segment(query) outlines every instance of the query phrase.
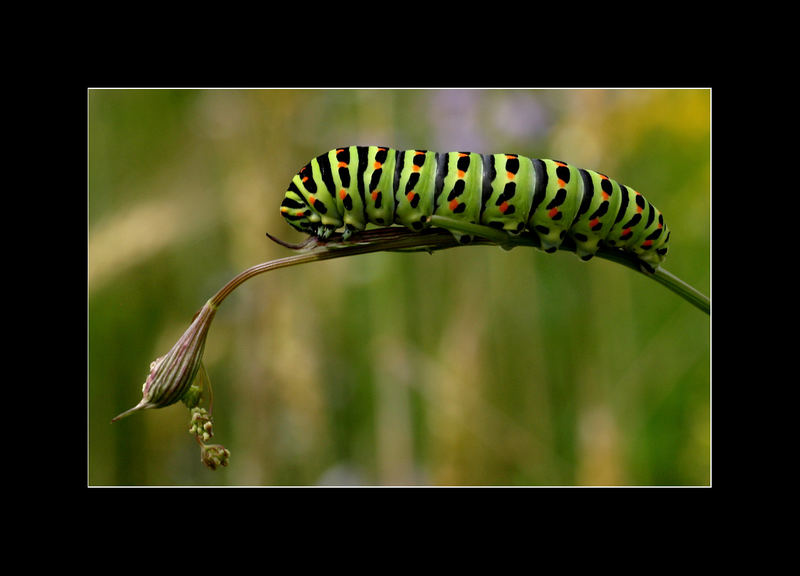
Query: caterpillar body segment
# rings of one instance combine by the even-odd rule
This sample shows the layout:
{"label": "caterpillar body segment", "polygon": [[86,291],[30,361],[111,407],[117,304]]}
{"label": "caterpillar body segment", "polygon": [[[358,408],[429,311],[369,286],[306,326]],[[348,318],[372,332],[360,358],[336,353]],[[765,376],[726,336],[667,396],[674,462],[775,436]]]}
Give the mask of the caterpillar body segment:
{"label": "caterpillar body segment", "polygon": [[395,222],[416,231],[423,230],[428,224],[428,220],[434,210],[434,198],[435,180],[437,173],[437,156],[435,152],[416,150],[407,150],[396,153],[394,188],[387,195],[394,198],[395,206]]}
{"label": "caterpillar body segment", "polygon": [[481,221],[492,227],[514,235],[521,233],[526,227],[533,200],[533,194],[521,192],[527,190],[534,190],[535,178],[534,164],[528,159],[514,154],[493,154],[488,157],[488,172],[483,182],[483,201]]}
{"label": "caterpillar body segment", "polygon": [[604,237],[601,232],[606,234],[606,238],[614,223],[621,203],[621,190],[619,184],[603,174],[589,170],[580,170],[582,198],[578,216],[571,229],[571,235],[575,241],[577,255],[585,260],[590,259],[597,250],[600,242]]}
{"label": "caterpillar body segment", "polygon": [[543,250],[549,253],[555,252],[563,241],[574,220],[577,215],[582,201],[583,193],[577,168],[560,161],[550,160],[533,161],[544,165],[544,174],[540,176],[534,187],[533,209],[527,224],[528,228],[534,230],[538,235],[541,241]]}
{"label": "caterpillar body segment", "polygon": [[[327,239],[334,231],[343,227],[345,238],[371,224],[379,226],[398,224],[417,231],[430,226],[432,215],[493,228],[511,235],[531,232],[537,235],[545,252],[555,252],[568,235],[574,241],[577,255],[583,260],[590,260],[601,244],[635,254],[651,271],[659,266],[668,251],[669,231],[660,212],[638,192],[596,171],[579,168],[558,160],[529,158],[516,154],[481,154],[466,152],[439,153],[423,150],[397,150],[381,146],[351,146],[332,150],[313,159],[296,174],[290,183],[281,206],[281,213],[290,225],[305,233]],[[451,228],[451,233],[462,243],[470,242],[472,236]]]}

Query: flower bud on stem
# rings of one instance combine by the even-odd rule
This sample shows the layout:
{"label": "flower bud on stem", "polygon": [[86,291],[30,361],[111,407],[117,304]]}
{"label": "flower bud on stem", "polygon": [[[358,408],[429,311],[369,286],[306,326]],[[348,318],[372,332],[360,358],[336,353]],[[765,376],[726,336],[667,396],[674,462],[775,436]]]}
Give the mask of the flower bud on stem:
{"label": "flower bud on stem", "polygon": [[216,312],[216,305],[209,300],[198,313],[189,327],[168,353],[151,363],[150,372],[142,388],[142,399],[137,405],[113,418],[113,423],[139,410],[169,406],[180,400],[189,389],[200,367],[206,339],[211,322]]}

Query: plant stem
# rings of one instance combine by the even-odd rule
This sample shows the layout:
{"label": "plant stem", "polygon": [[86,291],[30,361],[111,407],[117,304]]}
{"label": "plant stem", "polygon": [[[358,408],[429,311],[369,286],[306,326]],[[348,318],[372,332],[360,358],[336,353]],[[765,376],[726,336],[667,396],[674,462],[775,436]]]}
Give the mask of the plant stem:
{"label": "plant stem", "polygon": [[[254,276],[277,269],[311,262],[382,251],[434,251],[461,246],[448,230],[453,229],[476,237],[470,245],[500,245],[507,249],[517,246],[541,246],[535,234],[512,236],[484,226],[460,222],[433,215],[431,223],[436,227],[417,232],[400,227],[391,227],[368,230],[354,235],[346,242],[339,234],[326,241],[310,238],[304,243],[295,245],[284,242],[267,234],[275,242],[302,253],[256,265],[238,274],[209,300],[209,304],[215,308],[237,287]],[[661,267],[651,273],[643,271],[635,255],[612,249],[601,247],[595,256],[626,266],[660,283],[705,313],[710,315],[710,300],[702,293]],[[576,246],[567,238],[559,249],[574,252]]]}
{"label": "plant stem", "polygon": [[710,299],[699,291],[690,285],[663,268],[659,267],[651,277],[656,281],[662,284],[701,310],[710,315]]}
{"label": "plant stem", "polygon": [[273,270],[315,261],[319,261],[360,254],[388,251],[442,249],[459,245],[451,238],[441,238],[439,234],[428,234],[416,233],[408,234],[409,230],[385,228],[381,230],[391,230],[393,234],[381,234],[379,239],[373,239],[377,234],[365,234],[347,244],[341,244],[335,241],[320,243],[312,238],[313,242],[293,246],[282,242],[270,236],[273,240],[293,249],[309,250],[304,253],[259,264],[241,272],[223,287],[209,302],[216,308],[236,288],[244,282],[257,275]]}

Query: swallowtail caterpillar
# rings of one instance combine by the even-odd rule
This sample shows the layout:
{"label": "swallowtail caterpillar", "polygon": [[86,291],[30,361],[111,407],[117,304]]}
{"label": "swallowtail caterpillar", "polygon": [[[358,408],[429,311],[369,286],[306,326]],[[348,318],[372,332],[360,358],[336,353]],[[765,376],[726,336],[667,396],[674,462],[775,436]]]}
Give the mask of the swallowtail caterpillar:
{"label": "swallowtail caterpillar", "polygon": [[[482,154],[466,152],[439,153],[425,150],[397,150],[381,146],[350,146],[332,150],[313,159],[296,174],[289,185],[280,209],[287,222],[298,230],[324,240],[344,226],[344,239],[372,224],[380,226],[399,224],[416,231],[429,226],[432,215],[489,227],[513,235],[536,233],[545,252],[555,252],[568,235],[574,240],[577,255],[583,260],[591,259],[601,245],[635,254],[646,270],[652,271],[660,265],[667,253],[670,233],[660,212],[638,192],[596,171],[579,168],[557,160],[528,158],[517,154]],[[450,230],[461,243],[468,243],[472,237],[456,230]]]}

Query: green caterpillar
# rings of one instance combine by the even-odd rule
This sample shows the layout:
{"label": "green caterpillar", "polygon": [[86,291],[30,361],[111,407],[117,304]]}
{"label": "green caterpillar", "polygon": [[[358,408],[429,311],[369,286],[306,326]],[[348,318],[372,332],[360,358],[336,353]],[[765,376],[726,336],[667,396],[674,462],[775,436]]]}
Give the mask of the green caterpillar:
{"label": "green caterpillar", "polygon": [[[575,241],[577,255],[583,260],[590,260],[602,243],[609,247],[632,253],[651,271],[660,265],[667,253],[670,233],[660,212],[638,192],[595,171],[577,168],[564,162],[547,159],[532,159],[516,154],[481,154],[465,152],[438,153],[424,150],[397,150],[380,146],[351,146],[332,150],[311,160],[292,179],[281,205],[281,213],[290,225],[302,232],[325,239],[344,225],[344,239],[370,225],[388,226],[396,223],[418,231],[430,225],[430,215],[436,215],[490,227],[514,235],[533,232],[539,237],[544,252],[555,252],[568,234]],[[468,243],[472,237],[455,230],[450,230],[461,243]]]}

